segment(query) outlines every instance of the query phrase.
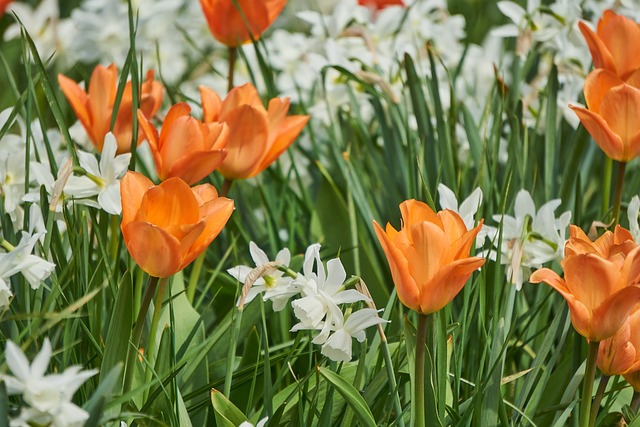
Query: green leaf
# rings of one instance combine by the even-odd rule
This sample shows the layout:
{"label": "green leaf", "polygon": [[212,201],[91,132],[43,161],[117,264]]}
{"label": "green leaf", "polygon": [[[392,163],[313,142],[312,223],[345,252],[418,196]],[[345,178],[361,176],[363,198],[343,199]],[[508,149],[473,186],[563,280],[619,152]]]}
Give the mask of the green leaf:
{"label": "green leaf", "polygon": [[211,389],[211,400],[215,415],[217,425],[223,427],[236,427],[243,422],[247,421],[247,417],[230,401],[219,391],[215,389]]}
{"label": "green leaf", "polygon": [[102,363],[100,369],[100,383],[103,381],[105,376],[110,373],[113,367],[120,363],[124,363],[128,354],[129,346],[129,337],[132,326],[133,318],[133,288],[131,280],[131,274],[127,271],[121,280],[108,329]]}
{"label": "green leaf", "polygon": [[365,426],[376,426],[375,420],[371,412],[364,399],[357,390],[340,376],[327,368],[321,367],[317,367],[318,371],[322,377],[326,379],[344,398],[360,421]]}

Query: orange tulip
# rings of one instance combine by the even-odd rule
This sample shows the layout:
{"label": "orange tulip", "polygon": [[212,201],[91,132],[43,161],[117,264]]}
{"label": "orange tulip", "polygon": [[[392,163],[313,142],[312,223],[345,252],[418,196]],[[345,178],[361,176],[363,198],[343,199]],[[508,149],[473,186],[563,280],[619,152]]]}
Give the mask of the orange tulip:
{"label": "orange tulip", "polygon": [[222,43],[230,47],[235,47],[260,38],[261,34],[274,22],[286,4],[287,0],[199,0],[209,27],[214,37]]}
{"label": "orange tulip", "polygon": [[380,10],[390,6],[400,6],[404,7],[405,5],[403,0],[357,0],[360,5],[369,7],[376,10]]}
{"label": "orange tulip", "polygon": [[589,74],[585,81],[584,91],[588,109],[576,106],[569,106],[576,112],[582,123],[605,154],[615,160],[622,162],[627,162],[640,155],[640,104],[640,70],[633,72],[625,82],[612,72],[604,69],[598,69]]}
{"label": "orange tulip", "polygon": [[596,32],[583,22],[579,22],[579,28],[586,41],[592,56],[594,67],[608,70],[614,73],[620,78],[625,79],[637,69],[640,68],[640,57],[638,53],[640,49],[640,26],[629,18],[617,14],[611,10],[606,10],[598,22]]}
{"label": "orange tulip", "polygon": [[[109,132],[117,90],[117,69],[113,64],[108,67],[99,65],[94,69],[89,82],[88,93],[72,80],[61,74],[58,75],[58,82],[64,94],[92,142],[101,153],[105,135]],[[132,126],[133,114],[131,81],[125,85],[113,131],[117,141],[119,154],[130,151],[132,137]],[[162,85],[154,80],[154,73],[151,69],[147,74],[146,81],[141,84],[140,108],[147,117],[153,117],[161,106],[163,95]],[[138,144],[142,139],[142,133],[138,134]]]}
{"label": "orange tulip", "polygon": [[597,364],[598,368],[606,375],[610,376],[623,374],[640,370],[640,306],[636,305],[633,311],[617,332],[610,338],[600,342],[598,351]]}
{"label": "orange tulip", "polygon": [[533,283],[545,282],[561,294],[567,302],[569,306],[572,323],[577,332],[589,340],[595,342],[605,340],[613,336],[623,324],[636,303],[640,300],[640,262],[640,248],[636,245],[628,231],[617,226],[615,233],[608,231],[593,243],[578,227],[571,226],[571,235],[565,247],[565,257],[562,263],[564,278],[547,268],[535,271],[529,280]]}
{"label": "orange tulip", "polygon": [[121,179],[122,217],[121,228],[126,246],[135,262],[147,273],[156,277],[167,277],[181,271],[203,251],[220,232],[233,212],[234,204],[232,200],[218,196],[216,189],[208,183],[191,188],[181,178],[170,178],[156,187],[150,180],[140,173],[130,171]]}
{"label": "orange tulip", "polygon": [[228,133],[228,128],[225,124],[216,122],[204,123],[197,120],[189,115],[191,108],[185,103],[179,103],[172,106],[167,115],[162,126],[160,133],[145,116],[142,110],[138,110],[139,122],[149,144],[155,163],[158,176],[162,181],[172,177],[179,177],[190,185],[197,182],[208,175],[220,165],[226,155],[224,148],[227,143]]}
{"label": "orange tulip", "polygon": [[484,264],[486,259],[468,256],[472,245],[482,226],[482,222],[472,230],[468,230],[459,215],[455,211],[445,210],[435,213],[427,204],[414,200],[407,200],[400,205],[402,216],[402,226],[399,232],[388,223],[385,230],[374,220],[374,228],[387,259],[400,301],[409,308],[423,314],[433,313],[441,309],[457,295],[469,278],[472,273]]}
{"label": "orange tulip", "polygon": [[204,123],[225,122],[229,128],[229,135],[226,149],[228,154],[218,169],[227,179],[243,179],[255,176],[270,165],[290,146],[309,120],[309,115],[297,115],[287,116],[290,103],[288,98],[274,98],[270,100],[266,111],[254,86],[248,83],[231,90],[223,102],[214,91],[203,86],[199,88],[201,93]]}

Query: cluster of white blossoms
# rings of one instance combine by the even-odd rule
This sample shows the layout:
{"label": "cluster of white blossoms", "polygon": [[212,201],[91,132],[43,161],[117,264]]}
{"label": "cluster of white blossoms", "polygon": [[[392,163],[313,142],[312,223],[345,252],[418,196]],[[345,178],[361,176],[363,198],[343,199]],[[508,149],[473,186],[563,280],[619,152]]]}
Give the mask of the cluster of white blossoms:
{"label": "cluster of white blossoms", "polygon": [[[492,219],[502,226],[485,225],[476,240],[476,247],[482,247],[488,239],[492,245],[491,249],[481,251],[481,256],[485,256],[494,261],[498,260],[498,251],[500,256],[500,263],[506,266],[506,279],[520,291],[524,282],[528,281],[533,269],[541,268],[545,264],[563,258],[567,232],[572,212],[566,211],[556,218],[555,211],[561,204],[560,199],[551,200],[536,210],[534,202],[529,192],[523,189],[517,194],[514,208],[515,216],[505,215],[494,215]],[[460,214],[468,229],[473,229],[476,213],[482,203],[482,192],[478,187],[459,205],[454,193],[443,184],[438,187],[440,208],[453,210]],[[629,206],[629,217],[633,233],[632,206],[636,207],[635,212],[635,223],[638,234],[638,208],[640,208],[640,200],[636,197]]]}
{"label": "cluster of white blossoms", "polygon": [[239,300],[238,305],[242,306],[261,294],[264,301],[272,300],[274,311],[281,311],[293,297],[299,297],[290,302],[298,322],[290,331],[307,330],[315,330],[320,332],[313,338],[313,343],[322,346],[321,353],[333,361],[350,361],[352,357],[352,337],[363,343],[365,339],[365,328],[387,322],[378,316],[378,311],[372,308],[363,308],[353,312],[351,304],[358,302],[371,302],[369,297],[354,289],[345,289],[346,272],[339,258],[329,260],[325,268],[320,257],[320,244],[314,244],[308,247],[305,254],[302,273],[285,272],[277,266],[288,268],[291,256],[287,248],[280,251],[273,262],[269,261],[268,257],[255,243],[250,242],[250,253],[257,267],[241,265],[229,269],[228,273],[249,288]]}
{"label": "cluster of white blossoms", "polygon": [[89,378],[96,374],[98,370],[81,370],[81,366],[72,366],[59,373],[45,375],[52,355],[52,349],[50,341],[46,337],[40,350],[31,364],[20,348],[11,341],[7,341],[5,355],[7,365],[13,375],[0,375],[0,380],[4,381],[8,395],[21,395],[25,404],[18,416],[10,421],[11,427],[49,426],[58,427],[82,427],[89,418],[89,413],[71,402],[74,392]]}

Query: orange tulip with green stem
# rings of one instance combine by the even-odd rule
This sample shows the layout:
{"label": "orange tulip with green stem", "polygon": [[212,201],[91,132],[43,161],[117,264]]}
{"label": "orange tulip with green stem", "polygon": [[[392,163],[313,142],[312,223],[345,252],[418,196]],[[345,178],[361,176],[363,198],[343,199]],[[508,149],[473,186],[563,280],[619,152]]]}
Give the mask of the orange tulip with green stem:
{"label": "orange tulip with green stem", "polygon": [[462,219],[455,211],[444,210],[437,213],[424,203],[414,200],[407,200],[400,205],[402,217],[402,227],[398,231],[388,223],[384,230],[377,222],[373,221],[374,229],[389,264],[398,297],[404,305],[418,313],[418,319],[415,368],[414,400],[415,426],[425,426],[424,397],[424,362],[428,315],[442,309],[459,293],[473,272],[479,269],[485,262],[484,258],[468,256],[483,222],[469,231]]}
{"label": "orange tulip with green stem", "polygon": [[544,282],[560,293],[568,304],[572,323],[577,332],[588,340],[589,346],[580,413],[580,426],[590,426],[595,420],[591,415],[591,400],[599,342],[613,337],[627,319],[632,309],[640,299],[640,250],[627,230],[617,226],[614,232],[607,231],[593,242],[579,227],[571,225],[570,230],[570,237],[565,246],[565,259],[561,262],[564,272],[564,278],[546,267],[533,273],[530,279],[532,283]]}
{"label": "orange tulip with green stem", "polygon": [[[233,212],[234,204],[232,200],[219,196],[215,188],[208,183],[191,188],[179,177],[170,178],[157,186],[142,174],[130,171],[121,179],[122,217],[121,229],[125,244],[131,256],[141,269],[151,276],[149,284],[145,292],[133,335],[133,343],[137,346],[140,341],[143,323],[152,297],[160,278],[160,285],[156,298],[158,310],[161,305],[166,278],[182,270],[207,248],[224,227]],[[131,384],[136,353],[130,351],[125,379],[125,390],[128,390]],[[151,333],[150,338],[155,340],[155,334]],[[159,312],[152,317],[157,320]]]}

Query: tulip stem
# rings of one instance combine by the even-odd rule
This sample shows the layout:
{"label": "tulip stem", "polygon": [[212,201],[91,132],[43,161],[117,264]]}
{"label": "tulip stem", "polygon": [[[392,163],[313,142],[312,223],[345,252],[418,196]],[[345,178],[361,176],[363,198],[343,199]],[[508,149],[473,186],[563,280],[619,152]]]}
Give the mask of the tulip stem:
{"label": "tulip stem", "polygon": [[590,425],[591,404],[592,398],[592,392],[595,375],[596,361],[599,344],[600,343],[591,341],[588,345],[588,352],[584,377],[582,397],[580,408],[580,421],[579,423],[580,427],[589,427]]}
{"label": "tulip stem", "polygon": [[228,93],[232,90],[234,86],[234,72],[236,59],[237,55],[237,51],[235,47],[229,47],[228,50]]}
{"label": "tulip stem", "polygon": [[147,364],[145,379],[145,384],[148,384],[152,380],[153,365],[155,361],[155,355],[156,353],[155,348],[157,332],[162,306],[167,280],[167,278],[161,278],[159,284],[154,302],[154,307],[146,354],[148,363]]}
{"label": "tulip stem", "polygon": [[415,374],[415,393],[413,401],[415,417],[414,427],[425,427],[425,364],[426,338],[428,322],[428,314],[418,313],[418,319],[416,341]]}
{"label": "tulip stem", "polygon": [[622,191],[624,181],[626,162],[618,162],[617,177],[616,186],[614,195],[613,218],[613,222],[612,226],[616,227],[614,226],[619,223],[619,219],[621,207]]}
{"label": "tulip stem", "polygon": [[135,367],[135,359],[139,352],[139,346],[143,328],[151,300],[155,292],[159,278],[157,277],[151,276],[148,283],[141,303],[140,308],[133,332],[128,353],[123,393],[130,391],[133,374]]}
{"label": "tulip stem", "polygon": [[602,375],[600,379],[597,391],[593,401],[591,410],[590,419],[590,426],[594,426],[599,411],[601,402],[609,380],[610,376],[606,375]]}
{"label": "tulip stem", "polygon": [[636,413],[637,413],[640,406],[640,392],[636,391],[635,390],[630,404],[631,409]]}
{"label": "tulip stem", "polygon": [[230,190],[232,183],[233,185],[233,181],[234,180],[225,178],[219,194],[219,197],[227,197]]}

